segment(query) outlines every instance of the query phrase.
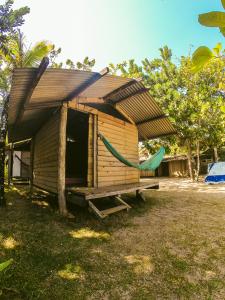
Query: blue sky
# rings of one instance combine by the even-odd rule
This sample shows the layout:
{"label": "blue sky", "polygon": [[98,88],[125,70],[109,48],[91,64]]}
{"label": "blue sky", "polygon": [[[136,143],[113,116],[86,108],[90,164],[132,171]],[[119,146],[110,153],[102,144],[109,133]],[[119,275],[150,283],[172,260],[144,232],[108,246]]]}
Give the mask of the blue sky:
{"label": "blue sky", "polygon": [[224,39],[217,29],[202,27],[197,21],[197,17],[199,13],[207,12],[213,10],[222,10],[222,6],[219,0],[66,0],[62,1],[58,0],[16,0],[14,7],[19,7],[26,5],[30,7],[31,12],[26,18],[26,22],[23,29],[29,43],[33,43],[37,41],[45,39],[54,43],[58,46],[62,47],[62,54],[59,60],[64,60],[69,58],[75,61],[81,60],[86,56],[96,59],[95,71],[100,70],[109,64],[110,62],[117,63],[127,59],[134,58],[139,63],[144,57],[154,58],[159,55],[158,49],[164,45],[168,45],[173,50],[174,56],[178,57],[189,53],[191,47],[195,48],[201,45],[207,45],[212,48],[217,42],[222,42]]}

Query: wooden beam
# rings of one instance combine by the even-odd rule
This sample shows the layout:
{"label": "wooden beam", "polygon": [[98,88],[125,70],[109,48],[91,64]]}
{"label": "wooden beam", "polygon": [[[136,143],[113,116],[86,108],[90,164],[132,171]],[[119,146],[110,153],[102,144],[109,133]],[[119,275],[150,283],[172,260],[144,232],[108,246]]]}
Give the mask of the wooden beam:
{"label": "wooden beam", "polygon": [[95,103],[103,104],[106,102],[101,98],[79,98],[78,96],[78,104],[82,104]]}
{"label": "wooden beam", "polygon": [[149,91],[149,89],[147,88],[143,88],[139,90],[128,96],[126,96],[122,98],[115,102],[115,103],[119,104],[118,103],[124,102],[123,101],[128,99],[132,97],[140,95]]}
{"label": "wooden beam", "polygon": [[109,68],[106,68],[101,71],[101,72],[93,74],[90,79],[89,79],[85,82],[79,86],[73,91],[65,98],[61,101],[64,102],[68,102],[77,97],[89,87],[95,83],[97,81],[103,77],[108,74],[109,70]]}
{"label": "wooden beam", "polygon": [[13,165],[13,144],[11,144],[8,150],[8,186],[10,186],[11,182],[12,175]]}
{"label": "wooden beam", "polygon": [[30,169],[29,171],[30,175],[29,173],[30,181],[30,197],[32,196],[33,190],[33,182],[34,176],[33,172],[34,168],[34,158],[35,142],[35,138],[33,138],[31,139],[30,150]]}
{"label": "wooden beam", "polygon": [[118,88],[109,93],[102,98],[106,101],[113,97],[114,95],[127,88],[141,81],[141,79],[132,79],[132,80],[124,84]]}
{"label": "wooden beam", "polygon": [[59,210],[62,215],[66,216],[67,214],[66,200],[65,191],[65,183],[66,153],[66,137],[67,117],[67,107],[63,106],[61,108],[60,114],[59,135],[59,140],[58,161],[58,198]]}
{"label": "wooden beam", "polygon": [[98,172],[97,163],[98,158],[97,151],[97,145],[98,141],[97,136],[98,132],[97,134],[98,128],[97,130],[98,122],[97,115],[92,115],[93,119],[93,187],[97,187],[98,186],[97,177],[97,170]]}
{"label": "wooden beam", "polygon": [[163,114],[163,115],[158,116],[149,118],[145,120],[138,122],[136,122],[136,125],[140,125],[153,121],[163,119],[168,118],[168,115]]}
{"label": "wooden beam", "polygon": [[49,63],[49,59],[48,57],[44,57],[41,62],[39,66],[36,71],[36,73],[30,85],[29,89],[20,106],[18,110],[18,113],[16,118],[15,125],[21,120],[24,114],[25,106],[27,106],[35,89],[39,82],[43,74],[47,68]]}
{"label": "wooden beam", "polygon": [[112,106],[122,115],[129,121],[130,121],[131,124],[136,125],[134,121],[128,116],[126,112],[124,112],[124,111],[118,104],[117,106],[117,102],[116,104]]}
{"label": "wooden beam", "polygon": [[62,105],[62,101],[48,101],[50,102],[36,103],[31,103],[27,105],[24,106],[24,109],[27,110],[34,110],[48,108],[54,107],[58,107]]}
{"label": "wooden beam", "polygon": [[175,132],[165,133],[167,134],[162,134],[150,137],[144,137],[139,140],[140,141],[146,140],[149,139],[154,139],[163,137],[170,136],[178,133],[174,131]]}

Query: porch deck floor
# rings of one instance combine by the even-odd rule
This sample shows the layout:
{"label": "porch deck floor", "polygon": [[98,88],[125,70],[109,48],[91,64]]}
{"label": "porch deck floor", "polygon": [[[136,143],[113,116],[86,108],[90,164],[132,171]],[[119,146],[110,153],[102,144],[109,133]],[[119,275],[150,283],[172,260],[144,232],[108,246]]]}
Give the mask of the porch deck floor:
{"label": "porch deck floor", "polygon": [[66,187],[66,191],[73,194],[83,197],[86,201],[87,200],[102,198],[110,196],[114,196],[127,193],[136,191],[140,191],[144,189],[153,188],[158,188],[159,184],[159,182],[155,180],[150,180],[148,181],[135,183],[131,184],[127,184],[111,186],[102,187],[98,188],[78,187]]}

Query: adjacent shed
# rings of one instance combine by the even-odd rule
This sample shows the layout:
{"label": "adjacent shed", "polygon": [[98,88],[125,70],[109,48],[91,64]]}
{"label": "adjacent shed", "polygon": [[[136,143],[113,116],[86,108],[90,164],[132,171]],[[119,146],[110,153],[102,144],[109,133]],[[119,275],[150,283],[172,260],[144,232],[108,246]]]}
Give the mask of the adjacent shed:
{"label": "adjacent shed", "polygon": [[98,137],[99,132],[107,137],[120,153],[133,162],[138,163],[138,142],[145,139],[149,139],[165,135],[175,134],[175,130],[167,117],[152,98],[147,90],[140,81],[109,75],[107,68],[100,73],[75,70],[47,68],[48,59],[44,59],[39,68],[23,68],[14,70],[9,101],[9,139],[11,143],[31,138],[31,153],[30,157],[31,173],[31,184],[50,192],[58,194],[60,209],[62,213],[66,213],[65,196],[72,193],[86,200],[107,195],[115,196],[129,190],[139,190],[143,188],[139,181],[140,177],[138,170],[124,165],[109,153],[102,142]]}

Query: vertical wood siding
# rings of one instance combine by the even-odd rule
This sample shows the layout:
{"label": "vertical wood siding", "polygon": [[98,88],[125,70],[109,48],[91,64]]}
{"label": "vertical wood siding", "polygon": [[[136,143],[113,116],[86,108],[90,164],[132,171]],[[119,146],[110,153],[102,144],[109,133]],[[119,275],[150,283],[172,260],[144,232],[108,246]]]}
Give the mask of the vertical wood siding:
{"label": "vertical wood siding", "polygon": [[188,167],[187,160],[177,160],[172,161],[169,161],[169,176],[172,177],[183,177],[188,176]]}

